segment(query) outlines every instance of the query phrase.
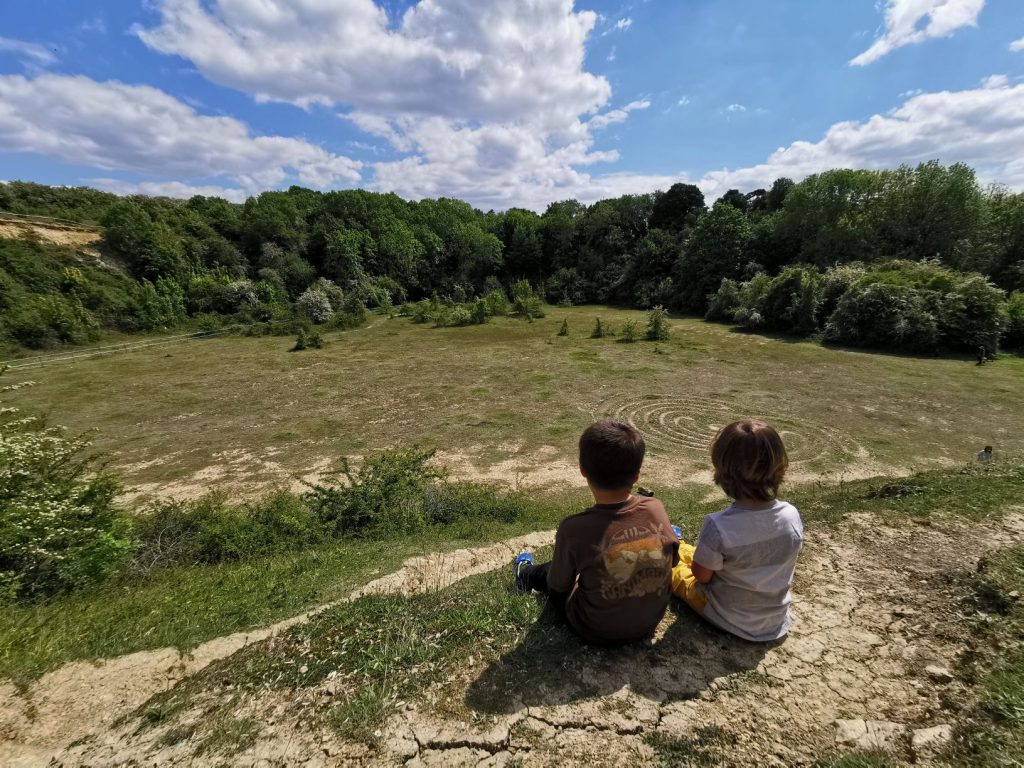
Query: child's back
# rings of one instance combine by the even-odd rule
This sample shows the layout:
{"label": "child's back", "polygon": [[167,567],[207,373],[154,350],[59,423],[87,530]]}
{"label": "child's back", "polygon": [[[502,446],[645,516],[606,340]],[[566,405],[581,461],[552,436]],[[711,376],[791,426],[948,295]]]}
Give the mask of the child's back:
{"label": "child's back", "polygon": [[570,593],[565,605],[567,619],[581,637],[592,643],[626,643],[651,635],[664,614],[670,595],[671,573],[678,543],[662,503],[654,498],[632,496],[619,504],[598,504],[563,521],[557,532],[554,558],[547,576],[548,587],[557,592]]}
{"label": "child's back", "polygon": [[751,509],[734,505],[706,517],[693,554],[693,561],[715,572],[714,578],[701,588],[707,601],[702,614],[706,619],[738,636],[755,641],[766,641],[780,638],[788,632],[792,621],[790,610],[792,581],[803,538],[803,526],[797,509],[787,502],[778,500],[767,508]]}

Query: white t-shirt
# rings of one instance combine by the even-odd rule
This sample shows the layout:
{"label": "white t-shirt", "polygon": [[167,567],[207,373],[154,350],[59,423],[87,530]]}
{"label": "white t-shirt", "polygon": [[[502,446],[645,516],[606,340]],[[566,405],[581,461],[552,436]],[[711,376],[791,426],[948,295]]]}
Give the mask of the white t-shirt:
{"label": "white t-shirt", "polygon": [[751,510],[734,505],[706,517],[696,543],[693,561],[715,572],[712,581],[701,587],[708,600],[702,616],[716,625],[740,637],[754,641],[768,641],[783,637],[789,630],[793,618],[789,610],[796,561],[803,541],[803,526],[797,509],[787,502],[777,501],[773,506],[762,510]]}

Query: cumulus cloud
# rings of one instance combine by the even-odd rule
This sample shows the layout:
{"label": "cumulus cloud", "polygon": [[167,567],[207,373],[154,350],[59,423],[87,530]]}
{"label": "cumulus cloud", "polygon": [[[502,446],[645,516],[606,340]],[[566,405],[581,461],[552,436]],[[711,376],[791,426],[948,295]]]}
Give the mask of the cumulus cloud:
{"label": "cumulus cloud", "polygon": [[24,60],[39,66],[46,66],[56,63],[57,58],[51,50],[39,44],[0,36],[0,52],[14,53]]}
{"label": "cumulus cloud", "polygon": [[1024,37],[1015,41],[1010,44],[1010,50],[1013,52],[1020,52],[1024,51]]}
{"label": "cumulus cloud", "polygon": [[730,113],[739,113],[746,112],[747,108],[743,105],[738,103],[733,103],[726,107],[726,111]]}
{"label": "cumulus cloud", "polygon": [[612,90],[605,79],[583,70],[585,40],[598,19],[592,11],[573,11],[573,0],[536,0],[526,3],[503,0],[420,0],[391,25],[386,11],[371,0],[217,0],[205,5],[197,0],[157,0],[162,17],[157,27],[136,27],[136,33],[150,48],[189,59],[206,78],[262,98],[306,106],[314,103],[351,105],[353,111],[390,116],[409,114],[486,122],[530,120],[552,130],[574,123],[578,115],[595,111],[607,101]]}
{"label": "cumulus cloud", "polygon": [[876,115],[863,122],[844,122],[833,125],[819,142],[798,141],[773,153],[764,164],[736,170],[722,170],[706,174],[698,183],[709,197],[718,197],[730,188],[751,189],[768,186],[776,178],[784,176],[799,180],[811,174],[838,167],[880,169],[938,159],[946,163],[964,162],[974,167],[984,181],[1005,184],[1014,188],[1024,188],[1024,161],[1018,149],[1024,144],[1024,84],[1013,86],[1003,77],[987,78],[982,88],[955,92],[944,91],[913,96],[901,106],[884,115]]}
{"label": "cumulus cloud", "polygon": [[323,187],[360,181],[360,163],[299,139],[279,136],[253,136],[245,124],[235,118],[198,115],[194,109],[156,88],[115,82],[99,82],[83,76],[42,75],[35,78],[0,76],[0,145],[6,150],[38,153],[103,170],[126,170],[161,176],[195,178],[226,177],[245,190],[257,191],[280,185],[293,176],[307,186]]}
{"label": "cumulus cloud", "polygon": [[851,65],[862,66],[872,63],[901,47],[922,42],[929,39],[951,36],[955,31],[968,26],[977,26],[977,20],[987,0],[888,0],[885,16],[885,31],[868,49],[850,61]]}
{"label": "cumulus cloud", "polygon": [[[375,164],[371,187],[415,197],[457,195],[482,206],[528,205],[535,208],[556,197],[591,196],[584,187],[594,181],[579,168],[619,159],[614,150],[594,151],[593,133],[651,105],[643,99],[603,113],[612,93],[608,80],[585,70],[586,42],[599,18],[593,12],[575,10],[573,0],[420,0],[398,16],[369,0],[154,0],[161,17],[157,24],[134,31],[152,49],[186,58],[209,80],[249,93],[254,99],[284,101],[304,108],[327,104],[365,133],[386,139],[404,158]],[[617,176],[607,189],[636,189],[639,177]],[[609,29],[628,30],[633,20],[621,17]]]}

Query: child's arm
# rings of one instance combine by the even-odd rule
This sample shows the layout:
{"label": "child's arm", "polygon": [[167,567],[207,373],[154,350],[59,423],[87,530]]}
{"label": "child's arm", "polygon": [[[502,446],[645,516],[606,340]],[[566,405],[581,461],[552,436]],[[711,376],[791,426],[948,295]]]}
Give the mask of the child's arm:
{"label": "child's arm", "polygon": [[721,536],[714,522],[709,515],[705,520],[698,536],[691,566],[691,570],[695,579],[702,584],[706,584],[711,581],[716,571],[721,569],[724,563]]}
{"label": "child's arm", "polygon": [[571,591],[576,579],[577,573],[571,547],[568,542],[568,537],[564,521],[559,527],[556,534],[553,557],[547,577],[548,589],[554,592],[567,594]]}
{"label": "child's arm", "polygon": [[691,564],[691,570],[696,581],[702,584],[706,584],[710,582],[714,575],[715,571],[705,567],[694,561]]}

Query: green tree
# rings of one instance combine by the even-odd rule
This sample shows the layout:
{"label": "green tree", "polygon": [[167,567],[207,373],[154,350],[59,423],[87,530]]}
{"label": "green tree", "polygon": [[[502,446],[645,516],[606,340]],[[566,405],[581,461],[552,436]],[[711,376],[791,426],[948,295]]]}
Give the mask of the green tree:
{"label": "green tree", "polygon": [[684,310],[704,314],[707,308],[707,296],[718,288],[723,278],[737,278],[742,268],[746,251],[751,239],[751,227],[743,213],[727,203],[718,202],[711,211],[699,219],[687,242],[684,254],[676,265],[674,282],[677,287],[676,304]]}
{"label": "green tree", "polygon": [[656,195],[652,208],[649,224],[651,229],[660,229],[681,232],[692,227],[700,216],[707,210],[704,195],[696,185],[679,183],[671,186],[668,191]]}

